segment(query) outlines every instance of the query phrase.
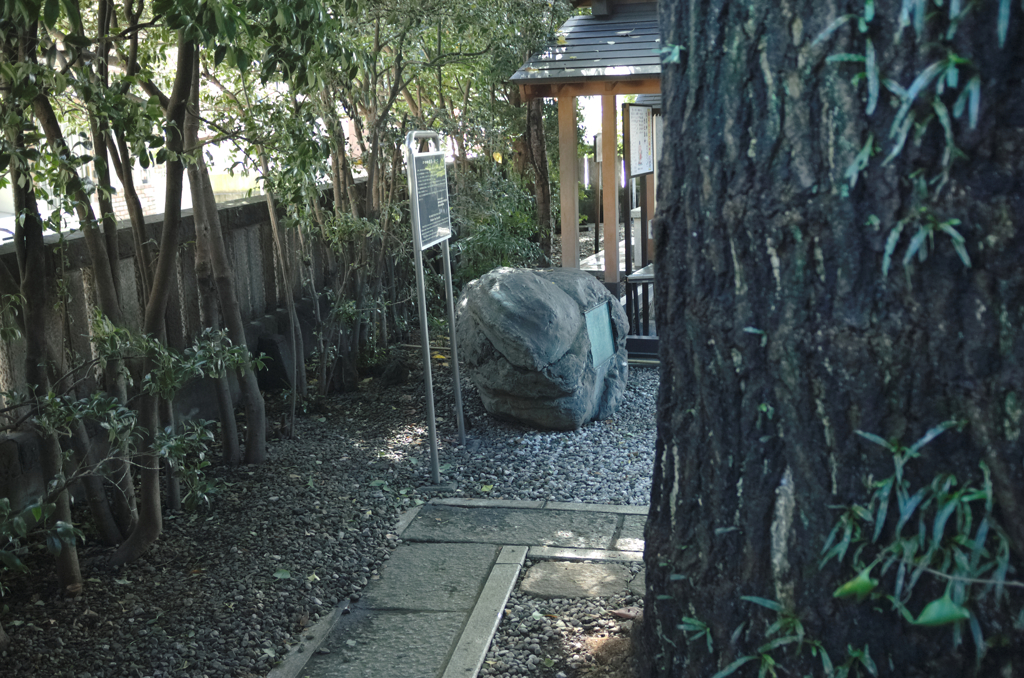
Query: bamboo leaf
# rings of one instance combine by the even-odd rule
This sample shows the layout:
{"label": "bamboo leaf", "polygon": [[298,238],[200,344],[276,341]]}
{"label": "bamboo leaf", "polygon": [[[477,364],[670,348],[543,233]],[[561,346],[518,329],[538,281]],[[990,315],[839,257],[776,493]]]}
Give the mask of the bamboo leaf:
{"label": "bamboo leaf", "polygon": [[895,144],[889,155],[883,160],[882,165],[883,167],[887,165],[897,157],[902,151],[904,147],[910,130],[916,118],[916,114],[912,111],[904,118],[900,127],[897,131]]}
{"label": "bamboo leaf", "polygon": [[985,640],[979,624],[976,617],[972,616],[969,621],[969,625],[976,650],[976,657],[975,672],[977,673],[980,669],[981,663],[987,651],[987,644]]}
{"label": "bamboo leaf", "polygon": [[773,650],[783,646],[801,642],[800,636],[796,635],[790,635],[777,638],[759,647],[757,651],[762,654],[770,652]]}
{"label": "bamboo leaf", "polygon": [[1000,0],[997,25],[998,41],[1001,50],[1005,45],[1009,25],[1010,11],[1010,0]]}
{"label": "bamboo leaf", "polygon": [[711,678],[725,678],[733,674],[744,665],[758,658],[750,655],[741,657],[730,664],[720,671],[714,674]]}
{"label": "bamboo leaf", "polygon": [[914,25],[915,31],[919,37],[923,34],[925,26],[925,19],[927,8],[927,0],[914,0]]}
{"label": "bamboo leaf", "polygon": [[774,601],[760,597],[754,596],[741,596],[741,599],[746,601],[751,602],[776,612],[783,612],[784,610],[783,606],[776,601]]}
{"label": "bamboo leaf", "polygon": [[977,125],[980,102],[980,77],[975,75],[968,84],[968,88],[970,92],[969,107],[969,125],[972,130],[976,129]]}
{"label": "bamboo leaf", "polygon": [[897,82],[888,78],[886,78],[881,81],[882,85],[893,94],[897,96],[902,101],[908,98],[907,90]]}
{"label": "bamboo leaf", "polygon": [[828,56],[826,59],[826,63],[862,63],[866,61],[866,59],[864,55],[852,53],[841,53]]}
{"label": "bamboo leaf", "polygon": [[873,147],[874,142],[874,138],[873,134],[869,134],[868,138],[862,148],[846,171],[845,176],[849,181],[851,189],[856,185],[859,173],[867,167]]}
{"label": "bamboo leaf", "polygon": [[890,232],[886,242],[883,258],[882,268],[883,278],[887,277],[891,264],[892,256],[899,241],[901,235],[905,226],[905,222],[901,219]]}
{"label": "bamboo leaf", "polygon": [[911,445],[908,451],[911,455],[915,455],[922,447],[933,440],[939,435],[947,430],[954,428],[958,425],[957,420],[947,420],[928,430],[921,438]]}
{"label": "bamboo leaf", "polygon": [[956,148],[954,135],[950,116],[946,105],[937,97],[932,100],[932,105],[943,129],[945,134],[945,144],[942,163],[943,167],[948,169],[951,163],[953,152]]}
{"label": "bamboo leaf", "polygon": [[885,597],[887,598],[893,606],[893,609],[898,611],[908,623],[913,623],[914,619],[913,615],[906,606],[901,603],[895,596],[890,595]]}
{"label": "bamboo leaf", "polygon": [[944,535],[945,527],[949,518],[956,509],[959,502],[959,496],[955,495],[946,503],[942,506],[937,513],[933,524],[932,537],[934,544],[937,545],[941,542]]}
{"label": "bamboo leaf", "polygon": [[917,76],[907,91],[908,99],[915,100],[919,93],[931,84],[947,65],[945,61],[938,61],[931,64]]}
{"label": "bamboo leaf", "polygon": [[939,229],[948,234],[952,239],[954,248],[965,267],[971,268],[971,261],[965,246],[965,240],[961,234],[951,225],[947,223],[939,224]]}
{"label": "bamboo leaf", "polygon": [[861,663],[869,673],[871,675],[877,678],[878,674],[878,669],[870,655],[869,647],[866,644],[863,651],[859,656],[859,660]]}
{"label": "bamboo leaf", "polygon": [[878,510],[875,519],[875,527],[872,542],[877,542],[883,528],[888,511],[889,499],[894,481],[891,478],[882,485],[876,495],[879,502]]}
{"label": "bamboo leaf", "polygon": [[876,58],[876,52],[872,41],[869,37],[866,43],[866,69],[868,85],[868,101],[866,110],[866,114],[871,117],[877,106],[879,95],[879,71]]}
{"label": "bamboo leaf", "polygon": [[903,261],[904,266],[908,265],[913,257],[921,248],[930,232],[930,230],[920,226],[918,231],[914,236],[911,241],[907,251],[904,256]]}
{"label": "bamboo leaf", "polygon": [[864,10],[863,17],[865,21],[870,23],[873,19],[875,14],[875,4],[874,0],[865,0],[865,5]]}
{"label": "bamboo leaf", "polygon": [[921,488],[913,495],[908,499],[900,511],[900,516],[895,529],[897,535],[899,535],[902,528],[910,518],[916,509],[924,499],[926,488]]}
{"label": "bamboo leaf", "polygon": [[875,434],[859,430],[855,430],[855,433],[865,439],[875,443],[891,451],[894,451],[893,445],[888,441]]}

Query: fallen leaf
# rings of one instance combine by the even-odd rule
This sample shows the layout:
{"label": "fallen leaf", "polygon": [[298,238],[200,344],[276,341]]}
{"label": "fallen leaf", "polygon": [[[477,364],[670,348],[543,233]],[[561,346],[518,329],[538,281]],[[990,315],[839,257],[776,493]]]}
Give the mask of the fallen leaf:
{"label": "fallen leaf", "polygon": [[622,608],[615,610],[609,611],[609,614],[618,618],[625,619],[634,619],[641,614],[641,608],[631,606],[629,607]]}

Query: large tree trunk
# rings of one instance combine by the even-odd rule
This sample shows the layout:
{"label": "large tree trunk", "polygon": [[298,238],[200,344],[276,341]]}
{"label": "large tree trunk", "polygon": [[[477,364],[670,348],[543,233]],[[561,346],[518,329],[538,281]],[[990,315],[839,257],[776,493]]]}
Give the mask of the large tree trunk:
{"label": "large tree trunk", "polygon": [[[941,53],[947,7],[928,6],[926,35],[909,28],[894,40],[900,3],[883,3],[863,34],[852,21],[818,44],[813,40],[844,12],[864,12],[864,3],[815,0],[777,3],[740,3],[721,0],[667,0],[661,4],[663,45],[682,45],[680,63],[665,62],[662,81],[665,141],[655,233],[657,247],[656,311],[662,367],[657,449],[645,555],[648,586],[643,640],[644,676],[709,676],[746,656],[756,657],[732,675],[757,676],[763,653],[777,659],[787,675],[826,674],[809,641],[822,642],[836,668],[865,646],[882,676],[973,676],[976,650],[966,623],[959,649],[950,625],[932,629],[910,625],[881,597],[858,602],[833,598],[832,591],[855,575],[853,551],[819,569],[822,549],[843,505],[868,504],[865,482],[893,476],[893,454],[854,433],[861,430],[910,445],[938,423],[960,418],[967,426],[938,435],[907,468],[916,489],[941,473],[955,473],[961,486],[983,487],[981,460],[992,470],[995,512],[1019,557],[1024,541],[1021,405],[1024,380],[1024,196],[1024,14],[1014,2],[1004,49],[997,46],[997,2],[982,3],[960,23],[950,49],[974,62],[941,97],[949,110],[976,66],[983,82],[979,124],[971,131],[967,114],[950,124],[967,158],[954,164],[948,185],[926,187],[932,198],[916,199],[911,172],[940,176],[945,135],[938,119],[888,167],[881,161],[894,145],[888,134],[900,105],[883,89],[874,115],[868,116],[870,78],[850,81],[861,65],[825,63],[830,53],[870,54],[882,75],[908,87]],[[1022,636],[990,600],[967,608],[992,645],[977,675],[1018,675],[1024,672]],[[911,238],[930,213],[941,221],[958,217],[972,266],[963,264],[946,232],[926,239],[927,260],[901,264]],[[776,613],[741,596],[774,600],[803,623],[807,642],[764,649]],[[926,573],[905,607],[915,616],[945,589],[947,581]],[[881,149],[851,187],[849,168],[871,133]],[[886,277],[881,269],[891,231],[902,218],[910,218]],[[893,502],[878,543],[893,541],[900,512]],[[879,591],[892,593],[897,571],[874,569]],[[917,122],[933,111],[934,85],[919,96]],[[862,553],[866,565],[878,548],[869,543]],[[707,625],[713,646],[699,636],[700,622]],[[946,524],[947,545],[959,527]],[[985,510],[975,503],[974,526]]]}

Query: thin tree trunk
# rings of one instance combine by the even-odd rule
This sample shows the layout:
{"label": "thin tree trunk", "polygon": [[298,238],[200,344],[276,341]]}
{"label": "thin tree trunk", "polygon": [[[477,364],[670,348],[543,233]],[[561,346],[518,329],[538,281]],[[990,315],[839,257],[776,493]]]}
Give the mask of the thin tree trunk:
{"label": "thin tree trunk", "polygon": [[[179,31],[176,75],[166,115],[166,145],[172,156],[167,163],[167,171],[164,218],[158,259],[154,274],[154,283],[146,306],[144,332],[153,336],[161,336],[171,285],[171,279],[175,274],[180,220],[183,167],[181,156],[184,151],[182,133],[186,108],[191,87],[195,46]],[[144,441],[146,452],[138,457],[142,486],[142,498],[138,523],[128,538],[111,558],[111,566],[118,567],[137,558],[145,552],[162,531],[162,521],[159,479],[159,458],[151,452],[152,437]],[[153,432],[160,425],[156,396],[146,394],[141,399],[140,411],[143,427]],[[144,362],[144,372],[152,369],[148,357]]]}
{"label": "thin tree trunk", "polygon": [[[167,496],[166,505],[169,510],[180,511],[182,506],[181,485],[178,473],[178,461],[168,458],[164,458],[164,471],[166,479]],[[172,432],[177,433],[177,418],[174,411],[173,403],[169,399],[161,398],[160,403],[163,413],[163,422]]]}
{"label": "thin tree trunk", "polygon": [[[21,278],[21,293],[24,300],[23,310],[25,321],[25,370],[28,387],[35,397],[42,397],[49,391],[46,314],[48,306],[46,299],[48,289],[43,225],[38,210],[33,186],[26,171],[17,159],[10,165],[15,212],[18,216],[15,227],[15,234]],[[74,543],[63,545],[56,557],[56,572],[59,586],[66,594],[75,595],[81,591],[83,580],[80,574],[76,547]],[[63,470],[63,455],[58,439],[52,431],[40,431],[43,441],[41,460],[42,471],[47,482],[60,476]],[[71,522],[69,494],[65,488],[54,498],[56,507],[51,520]],[[20,129],[13,134],[12,146],[20,149],[24,147],[24,139]]]}
{"label": "thin tree trunk", "polygon": [[[222,317],[230,339],[235,345],[245,346],[245,335],[240,309],[234,289],[233,273],[227,256],[223,233],[205,161],[200,151],[189,169],[189,173],[193,200],[194,217],[198,228],[202,222],[208,230],[210,261],[220,303]],[[265,404],[250,362],[239,370],[243,404],[246,414],[245,463],[262,463],[266,458],[266,423]],[[186,121],[194,135],[197,130],[198,117]],[[192,94],[192,101],[197,105],[197,94]]]}
{"label": "thin tree trunk", "polygon": [[81,479],[86,495],[94,525],[103,543],[108,546],[117,546],[125,539],[114,517],[104,489],[104,467],[96,453],[96,449],[89,437],[84,422],[78,421],[72,430],[73,444],[76,449],[77,458],[80,468],[87,468],[92,470]]}
{"label": "thin tree trunk", "polygon": [[527,118],[527,134],[529,141],[530,155],[535,175],[534,188],[536,202],[537,218],[541,249],[545,257],[550,261],[551,255],[551,196],[548,167],[543,121],[543,98],[534,98],[528,103]]}
{"label": "thin tree trunk", "polygon": [[[296,311],[290,262],[283,247],[281,229],[272,192],[266,189],[265,196],[271,223],[275,255],[278,261],[278,270],[288,318],[288,344],[292,354],[291,374],[290,419],[288,430],[289,438],[294,427],[298,396],[306,396],[306,386],[303,341]],[[269,177],[270,169],[264,150],[260,145],[259,150],[261,166],[265,177]]]}

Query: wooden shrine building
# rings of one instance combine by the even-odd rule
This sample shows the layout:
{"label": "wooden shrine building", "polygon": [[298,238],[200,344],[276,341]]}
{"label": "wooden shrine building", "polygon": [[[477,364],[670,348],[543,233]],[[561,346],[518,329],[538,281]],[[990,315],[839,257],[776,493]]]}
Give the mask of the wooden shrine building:
{"label": "wooden shrine building", "polygon": [[[556,43],[530,58],[510,79],[519,86],[524,101],[538,97],[555,98],[558,102],[562,253],[562,267],[579,267],[579,226],[576,97],[600,95],[602,106],[601,156],[608,161],[601,163],[601,180],[604,187],[616,187],[617,145],[617,122],[616,95],[655,95],[660,113],[661,46],[657,3],[628,0],[584,0],[577,5],[591,6],[592,14],[572,17],[558,30]],[[617,190],[604,190],[603,198],[604,283],[617,293],[620,276],[619,243],[617,229],[619,210]],[[641,203],[645,208],[641,218],[643,237],[640,243],[646,264],[647,221],[653,211],[653,181],[647,181]],[[628,131],[628,120],[622,123]]]}

